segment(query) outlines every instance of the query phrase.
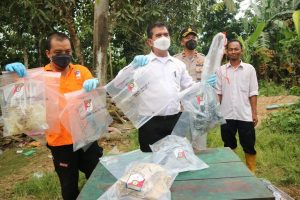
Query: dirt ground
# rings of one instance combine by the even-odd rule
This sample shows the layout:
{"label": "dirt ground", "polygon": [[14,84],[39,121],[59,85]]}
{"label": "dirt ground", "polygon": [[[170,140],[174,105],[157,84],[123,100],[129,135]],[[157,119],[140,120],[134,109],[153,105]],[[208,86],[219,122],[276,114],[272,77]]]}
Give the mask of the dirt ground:
{"label": "dirt ground", "polygon": [[[12,199],[13,197],[12,189],[15,183],[25,180],[33,176],[34,173],[39,172],[45,172],[54,171],[52,160],[50,155],[50,151],[44,146],[36,147],[37,153],[31,157],[30,162],[25,166],[27,167],[22,167],[12,174],[4,177],[0,179],[0,184],[1,192],[0,199]],[[112,131],[113,133],[110,137],[100,140],[99,142],[106,152],[117,153],[124,152],[128,149],[130,149],[130,145],[132,145],[129,134],[133,130],[132,126],[128,123],[124,124],[114,124],[113,127],[117,128]],[[292,103],[298,100],[300,97],[292,96],[276,96],[272,97],[258,97],[258,110],[259,126],[262,120],[266,118],[268,113],[278,111],[278,109],[272,110],[266,110],[266,106],[273,104],[279,104]],[[284,191],[290,195],[294,198],[300,200],[300,187],[279,187]],[[16,142],[12,144],[4,146],[0,146],[0,149],[5,152],[8,148],[16,150],[19,144],[20,143]],[[0,145],[3,144],[3,138],[0,138]],[[2,166],[0,164],[0,171]],[[0,158],[1,160],[1,153]]]}

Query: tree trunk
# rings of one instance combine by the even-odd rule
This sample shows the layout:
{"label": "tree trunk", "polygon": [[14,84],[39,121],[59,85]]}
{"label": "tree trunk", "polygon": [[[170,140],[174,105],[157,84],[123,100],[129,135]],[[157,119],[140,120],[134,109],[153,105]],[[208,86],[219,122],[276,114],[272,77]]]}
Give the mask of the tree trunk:
{"label": "tree trunk", "polygon": [[108,16],[109,0],[97,0],[95,1],[94,10],[94,21],[93,42],[93,64],[97,71],[98,77],[100,79],[100,83],[103,85],[106,83],[107,79],[107,58],[108,36]]}
{"label": "tree trunk", "polygon": [[42,52],[43,54],[42,49],[42,42],[43,42],[42,38],[39,38],[38,41],[38,63],[40,68],[42,65]]}
{"label": "tree trunk", "polygon": [[78,64],[84,65],[84,59],[81,48],[81,43],[79,37],[78,37],[76,32],[74,19],[72,13],[73,15],[74,6],[69,7],[65,6],[68,4],[64,4],[66,13],[64,21],[65,21],[67,28],[70,34],[70,38],[73,45],[74,46],[75,54],[78,60],[77,61]]}
{"label": "tree trunk", "polygon": [[109,45],[109,59],[110,73],[110,79],[114,78],[113,77],[113,73],[112,58],[112,48],[110,44]]}
{"label": "tree trunk", "polygon": [[27,48],[23,48],[23,61],[26,68],[30,67],[28,66],[29,64],[29,56],[27,50]]}

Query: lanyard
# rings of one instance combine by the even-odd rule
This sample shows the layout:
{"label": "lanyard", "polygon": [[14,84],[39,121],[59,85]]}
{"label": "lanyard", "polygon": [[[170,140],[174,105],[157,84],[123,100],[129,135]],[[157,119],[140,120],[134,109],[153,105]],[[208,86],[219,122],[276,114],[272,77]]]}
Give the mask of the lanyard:
{"label": "lanyard", "polygon": [[229,85],[230,83],[229,76],[228,75],[228,71],[229,65],[228,63],[225,67],[225,77],[223,74],[223,76],[226,80]]}

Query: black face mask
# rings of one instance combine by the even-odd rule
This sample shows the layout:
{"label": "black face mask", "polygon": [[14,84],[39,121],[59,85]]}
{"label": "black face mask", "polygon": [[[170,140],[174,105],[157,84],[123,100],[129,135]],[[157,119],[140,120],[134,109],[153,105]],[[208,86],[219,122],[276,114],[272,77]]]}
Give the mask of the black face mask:
{"label": "black face mask", "polygon": [[70,64],[72,56],[71,58],[71,55],[65,54],[58,54],[53,56],[52,57],[52,62],[54,62],[58,67],[59,65],[59,67],[64,69],[65,68]]}
{"label": "black face mask", "polygon": [[190,41],[187,41],[185,45],[187,49],[192,50],[194,50],[195,49],[197,45],[197,41],[192,39],[188,40]]}

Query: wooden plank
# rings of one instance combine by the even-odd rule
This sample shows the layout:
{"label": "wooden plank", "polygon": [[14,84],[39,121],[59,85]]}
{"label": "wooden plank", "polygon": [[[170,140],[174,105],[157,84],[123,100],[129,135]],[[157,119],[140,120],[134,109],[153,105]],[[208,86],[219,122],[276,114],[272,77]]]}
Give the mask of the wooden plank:
{"label": "wooden plank", "polygon": [[[242,162],[234,162],[230,163],[224,163],[210,164],[209,168],[203,170],[191,172],[184,172],[179,174],[176,178],[175,182],[182,181],[192,180],[199,179],[197,180],[214,179],[218,179],[232,177],[244,177],[248,176],[251,177],[252,175],[248,169],[244,165]],[[98,164],[96,168],[80,194],[79,199],[96,199],[102,194],[114,183],[115,183],[116,179],[107,169],[100,164]]]}
{"label": "wooden plank", "polygon": [[108,188],[116,182],[116,178],[99,162],[97,166],[84,186],[81,191],[77,199],[78,200],[95,200],[99,198]]}
{"label": "wooden plank", "polygon": [[246,177],[253,176],[251,172],[245,167],[244,163],[240,162],[229,162],[227,163],[223,163],[209,164],[209,168],[198,171],[192,171],[180,173],[176,178],[176,180],[190,180],[209,179],[221,178],[240,177]]}
{"label": "wooden plank", "polygon": [[198,155],[201,160],[208,164],[215,163],[226,162],[230,162],[241,161],[241,160],[230,148],[226,147],[227,148],[212,148],[205,150],[201,151]]}
{"label": "wooden plank", "polygon": [[[259,199],[272,199],[272,195],[269,195],[268,191],[257,178],[253,177],[252,175],[246,167],[232,150],[228,148],[218,148],[214,149],[210,149],[200,152],[199,157],[210,166],[210,168],[194,172],[187,172],[181,173],[177,176],[172,188],[173,199],[182,199],[186,200],[203,199],[248,199],[254,198]],[[78,199],[83,200],[97,199],[113,184],[116,182],[116,178],[104,167],[99,163],[89,179],[83,188],[78,198]],[[204,197],[198,198],[201,193],[205,193]]]}
{"label": "wooden plank", "polygon": [[[263,185],[261,181],[254,177],[238,177],[236,178],[207,179],[202,180],[176,181],[173,184],[171,188],[172,196],[172,200],[192,200],[196,199],[207,200],[225,200],[240,199],[271,200],[275,199],[270,191]],[[95,182],[97,184],[90,184],[88,188],[84,188],[77,199],[81,200],[91,200],[99,198],[115,181],[109,183],[102,180],[100,184],[99,180]]]}
{"label": "wooden plank", "polygon": [[205,200],[226,200],[239,199],[248,200],[252,199],[259,200],[273,200],[275,199],[272,194],[263,184],[260,180],[254,177],[240,177],[236,178],[232,178],[212,179],[203,180],[185,181],[178,181],[174,182],[171,188],[172,196],[172,200],[194,200],[198,199]]}

